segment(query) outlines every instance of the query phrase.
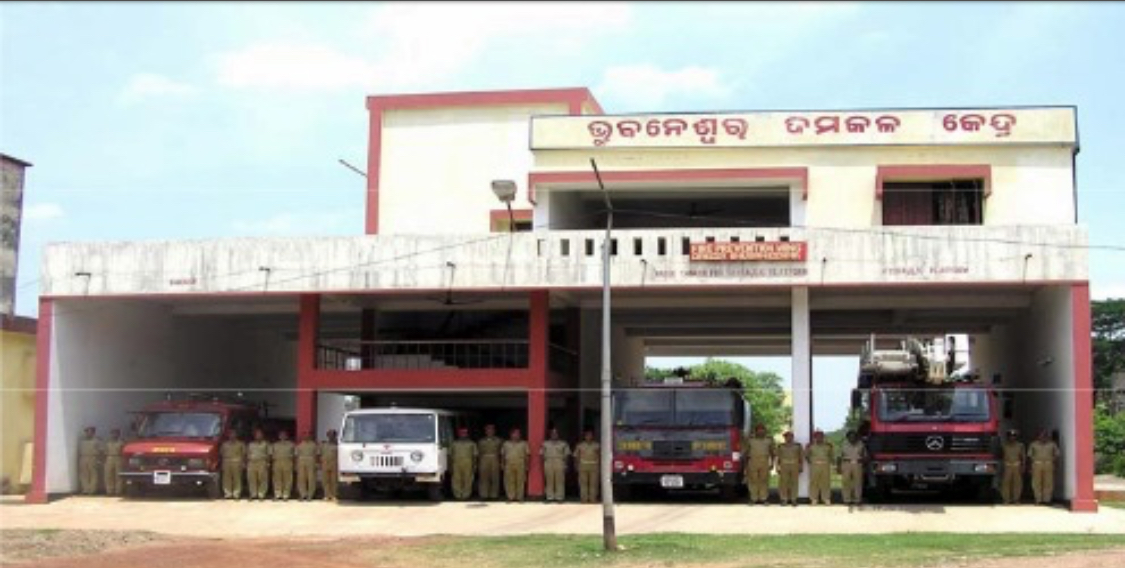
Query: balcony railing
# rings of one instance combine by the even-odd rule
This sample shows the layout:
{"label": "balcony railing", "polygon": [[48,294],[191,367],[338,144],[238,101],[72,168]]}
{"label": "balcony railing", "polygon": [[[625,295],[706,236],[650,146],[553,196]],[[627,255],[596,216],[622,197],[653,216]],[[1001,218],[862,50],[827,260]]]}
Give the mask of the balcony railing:
{"label": "balcony railing", "polygon": [[428,341],[383,341],[333,340],[321,342],[318,346],[318,368],[332,370],[358,370],[381,369],[411,370],[464,369],[500,369],[527,368],[529,360],[528,340],[450,340]]}

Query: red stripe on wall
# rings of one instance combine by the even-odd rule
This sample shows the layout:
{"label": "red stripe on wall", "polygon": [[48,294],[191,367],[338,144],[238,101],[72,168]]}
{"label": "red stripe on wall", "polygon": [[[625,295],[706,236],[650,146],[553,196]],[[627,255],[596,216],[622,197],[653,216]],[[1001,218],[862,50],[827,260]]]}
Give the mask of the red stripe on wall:
{"label": "red stripe on wall", "polygon": [[36,364],[36,379],[32,482],[30,489],[25,498],[26,503],[42,504],[47,502],[48,496],[46,487],[48,430],[51,345],[53,330],[53,301],[40,297],[38,318]]}
{"label": "red stripe on wall", "polygon": [[1098,506],[1094,491],[1093,412],[1093,394],[1090,290],[1088,283],[1074,284],[1071,288],[1072,309],[1074,374],[1073,385],[1075,396],[1075,455],[1076,485],[1074,495],[1070,505],[1072,511],[1089,512],[1097,512]]}

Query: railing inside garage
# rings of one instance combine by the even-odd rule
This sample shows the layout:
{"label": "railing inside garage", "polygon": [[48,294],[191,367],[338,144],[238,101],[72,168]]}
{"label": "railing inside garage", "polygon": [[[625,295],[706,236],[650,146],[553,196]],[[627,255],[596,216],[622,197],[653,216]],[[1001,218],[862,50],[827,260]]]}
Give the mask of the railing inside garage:
{"label": "railing inside garage", "polygon": [[527,368],[529,359],[528,340],[447,340],[425,341],[385,341],[334,340],[321,342],[318,348],[318,368],[336,370],[396,369],[402,370],[441,369],[498,369]]}

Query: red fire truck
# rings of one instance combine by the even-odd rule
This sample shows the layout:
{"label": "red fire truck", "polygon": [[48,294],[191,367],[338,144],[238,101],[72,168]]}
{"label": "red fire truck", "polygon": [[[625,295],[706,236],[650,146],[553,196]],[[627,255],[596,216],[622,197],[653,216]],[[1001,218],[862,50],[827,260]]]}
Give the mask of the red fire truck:
{"label": "red fire truck", "polygon": [[691,488],[720,488],[725,496],[732,497],[742,482],[741,440],[750,421],[750,409],[736,383],[718,387],[699,382],[670,380],[665,383],[616,390],[614,397],[613,476],[615,492],[624,498],[634,486],[650,486],[673,490]]}
{"label": "red fire truck", "polygon": [[946,490],[959,489],[972,491],[982,500],[991,499],[998,467],[999,427],[998,405],[996,391],[971,373],[955,372],[956,354],[954,350],[944,353],[938,343],[924,343],[912,337],[902,341],[897,349],[878,350],[873,336],[864,349],[857,388],[853,393],[852,407],[861,417],[860,433],[865,437],[870,460],[866,480],[869,495],[875,499],[886,499],[894,489]]}
{"label": "red fire truck", "polygon": [[120,475],[127,496],[186,487],[201,488],[213,499],[221,496],[220,456],[219,451],[227,430],[234,429],[242,440],[249,441],[255,428],[262,428],[268,440],[276,439],[276,433],[283,429],[293,434],[294,422],[290,419],[269,418],[264,405],[238,399],[225,399],[215,396],[192,395],[182,400],[169,399],[148,405],[135,414],[135,438],[123,447],[123,466]]}

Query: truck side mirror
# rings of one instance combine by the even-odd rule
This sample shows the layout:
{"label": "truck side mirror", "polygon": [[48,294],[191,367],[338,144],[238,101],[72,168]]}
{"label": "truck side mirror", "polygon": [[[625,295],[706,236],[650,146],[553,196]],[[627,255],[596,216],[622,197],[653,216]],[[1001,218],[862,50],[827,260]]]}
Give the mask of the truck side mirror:
{"label": "truck side mirror", "polygon": [[851,392],[851,409],[860,409],[862,402],[862,392],[858,389],[853,389]]}

